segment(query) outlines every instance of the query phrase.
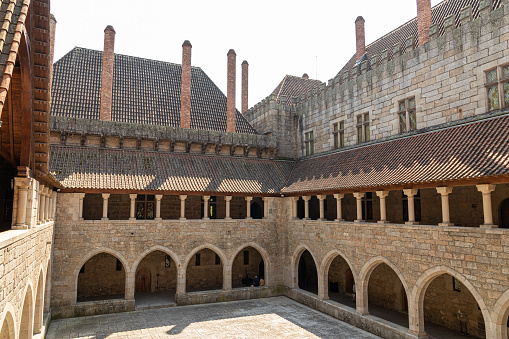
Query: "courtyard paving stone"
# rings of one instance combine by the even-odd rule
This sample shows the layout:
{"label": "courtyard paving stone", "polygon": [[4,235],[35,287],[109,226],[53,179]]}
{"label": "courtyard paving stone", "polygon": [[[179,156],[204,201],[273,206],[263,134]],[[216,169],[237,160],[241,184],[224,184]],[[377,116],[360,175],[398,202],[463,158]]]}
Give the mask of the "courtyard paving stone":
{"label": "courtyard paving stone", "polygon": [[184,338],[247,338],[334,338],[369,339],[378,337],[294,301],[285,297],[276,297],[264,299],[212,304],[176,307],[153,309],[124,313],[56,320],[52,321],[47,335],[48,339],[94,338],[165,338],[169,337]]}

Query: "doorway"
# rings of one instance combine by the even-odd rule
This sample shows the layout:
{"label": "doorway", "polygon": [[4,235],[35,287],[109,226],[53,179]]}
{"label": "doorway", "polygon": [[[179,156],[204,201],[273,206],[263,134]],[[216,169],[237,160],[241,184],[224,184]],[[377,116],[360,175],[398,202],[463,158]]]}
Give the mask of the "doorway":
{"label": "doorway", "polygon": [[137,271],[136,276],[135,288],[135,292],[150,292],[151,290],[151,277],[149,269],[145,267],[142,267]]}

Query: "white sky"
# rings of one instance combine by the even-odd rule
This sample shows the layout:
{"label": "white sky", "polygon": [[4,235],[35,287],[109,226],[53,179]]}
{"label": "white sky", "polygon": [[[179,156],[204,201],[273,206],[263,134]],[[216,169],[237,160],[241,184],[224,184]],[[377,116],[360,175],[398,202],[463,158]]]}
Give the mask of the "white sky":
{"label": "white sky", "polygon": [[[51,11],[57,18],[55,62],[75,46],[99,50],[103,49],[103,31],[108,24],[116,29],[115,53],[171,62],[180,64],[182,56],[182,42],[187,39],[192,43],[192,65],[201,67],[222,91],[226,94],[227,66],[227,51],[233,47],[237,55],[237,109],[241,108],[241,62],[246,59],[249,63],[249,107],[253,106],[270,94],[286,74],[299,76],[307,72],[311,78],[325,82],[334,77],[355,52],[355,18],[361,14],[366,21],[365,25],[367,45],[416,16],[416,0],[310,1],[263,0],[253,1],[209,0],[157,1],[112,0],[95,2],[72,0],[51,0]],[[441,0],[431,0],[432,6],[438,4]]]}

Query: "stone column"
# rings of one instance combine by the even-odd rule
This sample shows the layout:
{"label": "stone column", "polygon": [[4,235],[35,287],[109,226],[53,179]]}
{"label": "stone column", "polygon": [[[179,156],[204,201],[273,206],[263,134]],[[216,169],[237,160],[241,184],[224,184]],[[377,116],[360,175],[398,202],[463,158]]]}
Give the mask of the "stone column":
{"label": "stone column", "polygon": [[230,212],[230,203],[232,199],[232,196],[225,196],[224,199],[225,199],[226,207],[225,219],[231,219]]}
{"label": "stone column", "polygon": [[45,221],[45,206],[46,202],[45,197],[45,192],[46,188],[44,185],[40,185],[40,200],[41,198],[40,205],[39,218],[40,224],[43,224]]}
{"label": "stone column", "polygon": [[262,198],[264,203],[263,206],[263,219],[268,219],[269,217],[269,203],[271,198],[269,197],[264,197]]}
{"label": "stone column", "polygon": [[135,276],[136,272],[127,272],[126,268],[124,267],[125,272],[126,270],[125,277],[125,299],[128,300],[134,300],[135,290],[135,281],[136,277]]}
{"label": "stone column", "polygon": [[156,203],[155,216],[155,220],[162,220],[161,215],[160,217],[161,207],[161,200],[163,197],[163,195],[155,195]]}
{"label": "stone column", "polygon": [[311,196],[303,196],[302,199],[304,200],[305,204],[305,215],[304,220],[309,220],[309,201],[311,198]]}
{"label": "stone column", "polygon": [[452,187],[437,187],[436,189],[439,194],[441,195],[442,219],[443,219],[442,223],[439,223],[439,226],[454,226],[454,224],[450,222],[450,215],[449,198],[449,194],[451,194],[453,189]]}
{"label": "stone column", "polygon": [[[187,195],[181,195],[179,196],[181,203],[181,207],[180,220],[186,220],[185,213],[185,202],[187,198]],[[184,294],[185,292],[185,286],[184,287]],[[185,282],[183,283],[185,284]]]}
{"label": "stone column", "polygon": [[51,190],[48,186],[46,189],[46,193],[45,197],[46,201],[45,206],[45,221],[48,222],[50,221],[50,206],[51,202],[50,195]]}
{"label": "stone column", "polygon": [[55,216],[56,198],[56,191],[52,191],[51,198],[51,203],[50,216],[50,220],[53,221],[55,220]]}
{"label": "stone column", "polygon": [[299,197],[291,197],[292,203],[292,209],[293,219],[297,220],[298,218],[298,205]]}
{"label": "stone column", "polygon": [[376,191],[376,193],[380,200],[380,220],[377,222],[383,224],[389,222],[387,221],[386,212],[386,198],[389,194],[389,191]]}
{"label": "stone column", "polygon": [[44,185],[39,185],[38,196],[38,201],[37,218],[37,225],[39,225],[42,223],[41,220],[41,216],[42,198],[42,194],[41,190],[43,186]]}
{"label": "stone column", "polygon": [[232,291],[232,266],[230,265],[225,264],[227,263],[222,262],[223,266],[223,283],[222,290],[225,291]]}
{"label": "stone column", "polygon": [[17,205],[16,224],[11,228],[14,230],[19,230],[28,229],[27,219],[26,221],[28,198],[28,192],[30,185],[30,179],[17,177],[15,179],[15,184],[17,187]]}
{"label": "stone column", "polygon": [[324,200],[326,199],[326,195],[318,195],[317,197],[319,200],[319,215],[320,215],[319,219],[320,221],[324,221],[325,220],[324,213]]}
{"label": "stone column", "polygon": [[356,218],[355,222],[361,222],[365,221],[362,218],[362,199],[365,195],[365,193],[361,192],[355,192],[353,194],[356,199],[356,204],[357,216],[357,220]]}
{"label": "stone column", "polygon": [[404,224],[410,225],[414,225],[418,224],[415,220],[415,201],[414,196],[418,193],[418,189],[404,189],[403,192],[408,198],[408,218],[409,220]]}
{"label": "stone column", "polygon": [[135,216],[136,206],[136,202],[137,194],[131,194],[129,195],[130,199],[130,216],[129,220],[136,220],[136,214]]}
{"label": "stone column", "polygon": [[203,219],[205,220],[209,220],[209,208],[208,208],[210,196],[203,196],[204,204],[204,215]]}
{"label": "stone column", "polygon": [[[186,269],[185,265],[181,265],[181,267],[177,267],[177,275],[176,294],[177,296],[181,296],[186,294]],[[185,197],[183,200],[181,197],[181,201],[185,201]]]}
{"label": "stone column", "polygon": [[336,217],[335,221],[343,221],[342,216],[342,199],[344,198],[344,194],[334,194],[334,198],[336,199],[337,205],[337,219]]}
{"label": "stone column", "polygon": [[108,217],[108,200],[110,196],[110,194],[108,193],[104,193],[102,194],[103,202],[103,216],[101,220],[109,220]]}
{"label": "stone column", "polygon": [[83,205],[84,201],[85,193],[79,193],[78,196],[79,200],[78,215],[78,220],[84,220],[83,215]]}
{"label": "stone column", "polygon": [[251,202],[253,198],[254,197],[245,197],[245,198],[247,202],[247,215],[246,219],[252,219],[251,214]]}
{"label": "stone column", "polygon": [[482,185],[477,185],[478,191],[482,193],[483,201],[484,224],[481,225],[481,228],[497,228],[498,226],[493,224],[493,216],[492,207],[491,194],[495,189],[496,186],[491,184],[484,184]]}

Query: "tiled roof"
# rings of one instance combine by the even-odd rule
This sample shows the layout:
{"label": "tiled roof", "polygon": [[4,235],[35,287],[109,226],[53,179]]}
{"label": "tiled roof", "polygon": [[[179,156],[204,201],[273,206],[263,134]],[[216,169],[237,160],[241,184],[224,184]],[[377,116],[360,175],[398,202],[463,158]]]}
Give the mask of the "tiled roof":
{"label": "tiled roof", "polygon": [[295,162],[252,158],[189,154],[113,149],[59,146],[51,146],[50,170],[65,188],[140,190],[186,192],[213,192],[259,194],[279,193],[286,183]]}
{"label": "tiled roof", "polygon": [[21,1],[17,0],[2,0],[0,3],[0,73],[1,80],[0,89],[0,116],[2,111],[10,84],[14,64],[16,60],[19,44],[28,9],[31,0],[25,0]]}
{"label": "tiled roof", "polygon": [[509,175],[509,114],[500,117],[421,134],[340,152],[331,155],[302,160],[297,162],[287,186],[281,193],[289,193],[334,190],[390,185],[413,184],[460,179],[480,178],[490,176]]}
{"label": "tiled roof", "polygon": [[[115,54],[112,103],[112,121],[179,127],[180,121],[181,65],[171,63]],[[92,119],[99,119],[102,63],[102,52],[81,48],[75,48],[54,64],[54,73],[52,89],[51,115]],[[200,67],[192,67],[191,88],[191,129],[226,131],[226,97]],[[242,133],[257,134],[254,129],[237,110],[236,132]]]}
{"label": "tiled roof", "polygon": [[272,93],[274,95],[276,95],[276,100],[280,100],[280,96],[286,96],[287,99],[294,97],[300,97],[301,95],[306,93],[310,90],[323,84],[320,80],[305,79],[305,78],[287,75],[285,77]]}
{"label": "tiled roof", "polygon": [[[405,53],[405,42],[410,36],[414,36],[415,46],[418,46],[418,39],[417,18],[414,18],[391,32],[380,38],[366,47],[366,55],[363,60],[369,60],[375,56],[380,63],[382,52],[387,49],[389,59],[392,59],[392,49],[395,44],[400,43],[402,53]],[[450,15],[454,15],[456,27],[460,27],[460,19],[461,9],[471,5],[472,7],[473,20],[479,16],[479,0],[445,0],[432,8],[432,23],[438,25],[438,31],[440,36],[444,33],[443,20]],[[356,64],[356,56],[355,53],[345,66],[341,70],[338,74],[341,74],[346,71],[350,71]],[[493,0],[493,9],[500,8],[501,0]]]}

